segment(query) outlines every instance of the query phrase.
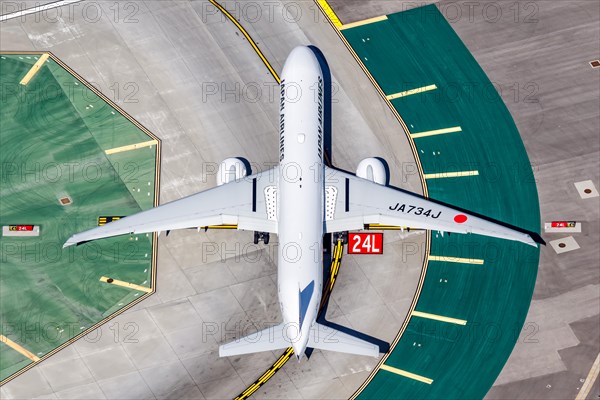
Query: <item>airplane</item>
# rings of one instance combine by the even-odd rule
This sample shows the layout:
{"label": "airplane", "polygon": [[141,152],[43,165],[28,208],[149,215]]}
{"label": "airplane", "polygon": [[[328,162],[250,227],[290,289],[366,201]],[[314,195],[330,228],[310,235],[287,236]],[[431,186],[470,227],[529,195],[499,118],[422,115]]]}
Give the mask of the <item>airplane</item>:
{"label": "airplane", "polygon": [[[281,75],[279,112],[279,163],[275,168],[249,176],[244,163],[240,158],[227,158],[220,164],[216,187],[109,223],[71,236],[63,247],[119,235],[149,233],[226,224],[238,225],[236,229],[254,231],[254,241],[268,243],[270,234],[278,235],[277,265],[279,302],[283,323],[220,346],[219,355],[223,357],[292,347],[298,360],[311,348],[377,357],[379,353],[379,346],[316,322],[323,289],[323,238],[325,234],[361,230],[367,224],[380,224],[465,234],[470,233],[517,241],[538,247],[530,235],[387,185],[387,173],[382,161],[376,158],[362,159],[355,174],[331,168],[324,161],[324,75],[318,58],[310,47],[300,46],[293,49],[286,60]],[[293,85],[295,91],[304,95],[293,97],[287,93]]]}

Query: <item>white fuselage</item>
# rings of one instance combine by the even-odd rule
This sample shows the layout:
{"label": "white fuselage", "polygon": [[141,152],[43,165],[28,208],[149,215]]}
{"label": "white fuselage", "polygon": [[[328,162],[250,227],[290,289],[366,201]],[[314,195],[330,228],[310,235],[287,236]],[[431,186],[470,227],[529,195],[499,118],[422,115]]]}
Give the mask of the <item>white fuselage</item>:
{"label": "white fuselage", "polygon": [[322,293],[323,275],[322,260],[324,208],[323,121],[323,75],[318,61],[312,50],[307,47],[297,47],[288,56],[281,75],[280,124],[280,167],[278,201],[278,288],[281,311],[288,336],[298,358],[304,354],[310,334],[310,328],[316,320]]}

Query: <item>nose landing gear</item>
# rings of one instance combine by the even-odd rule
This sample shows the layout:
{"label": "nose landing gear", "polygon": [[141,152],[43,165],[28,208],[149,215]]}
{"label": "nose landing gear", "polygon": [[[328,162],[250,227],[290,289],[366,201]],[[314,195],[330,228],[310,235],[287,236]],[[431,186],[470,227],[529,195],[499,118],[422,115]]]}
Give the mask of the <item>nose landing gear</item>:
{"label": "nose landing gear", "polygon": [[346,231],[342,232],[336,232],[334,235],[334,242],[336,242],[339,240],[341,240],[345,246],[348,242],[348,232]]}

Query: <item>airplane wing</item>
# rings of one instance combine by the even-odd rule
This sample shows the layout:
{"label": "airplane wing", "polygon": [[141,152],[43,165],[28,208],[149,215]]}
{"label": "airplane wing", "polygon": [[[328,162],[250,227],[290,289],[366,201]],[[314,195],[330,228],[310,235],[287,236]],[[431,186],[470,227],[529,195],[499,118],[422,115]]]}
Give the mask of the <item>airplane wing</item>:
{"label": "airplane wing", "polygon": [[109,223],[71,236],[66,242],[63,247],[75,245],[92,240],[127,234],[137,234],[224,224],[237,224],[237,229],[277,233],[276,212],[277,185],[279,170],[278,167],[228,183],[213,188]]}
{"label": "airplane wing", "polygon": [[326,209],[325,222],[327,232],[336,232],[363,229],[365,224],[379,224],[456,233],[472,233],[522,242],[537,247],[537,243],[527,234],[510,228],[437,203],[423,198],[417,195],[394,188],[381,185],[345,172],[326,167],[325,174]]}

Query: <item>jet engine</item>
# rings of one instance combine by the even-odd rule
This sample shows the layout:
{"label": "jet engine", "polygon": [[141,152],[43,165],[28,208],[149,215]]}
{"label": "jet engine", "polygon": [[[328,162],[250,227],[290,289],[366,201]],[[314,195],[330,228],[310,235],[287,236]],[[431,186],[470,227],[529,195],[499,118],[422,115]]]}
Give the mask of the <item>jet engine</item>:
{"label": "jet engine", "polygon": [[222,161],[218,169],[217,179],[217,187],[227,183],[243,178],[247,175],[247,171],[246,167],[244,163],[241,159],[237,158],[228,158]]}
{"label": "jet engine", "polygon": [[386,169],[382,161],[376,158],[366,158],[361,161],[358,165],[356,171],[356,175],[361,178],[366,179],[381,185],[386,185],[388,178],[387,174]]}

